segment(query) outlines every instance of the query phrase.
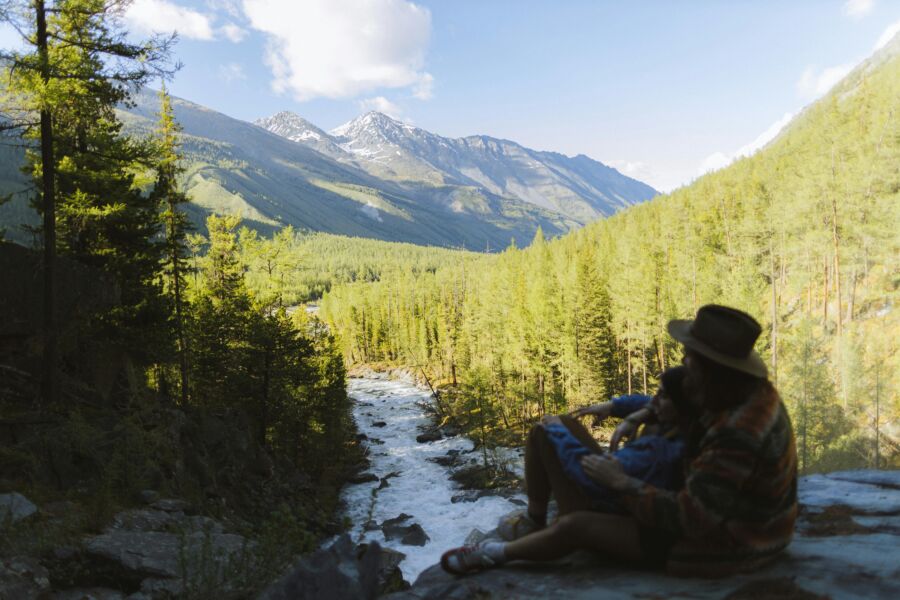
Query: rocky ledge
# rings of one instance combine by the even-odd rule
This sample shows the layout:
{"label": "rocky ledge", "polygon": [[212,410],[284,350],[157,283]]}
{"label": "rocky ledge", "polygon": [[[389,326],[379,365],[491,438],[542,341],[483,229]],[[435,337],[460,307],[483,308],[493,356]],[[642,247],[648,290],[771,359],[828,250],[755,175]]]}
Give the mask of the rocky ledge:
{"label": "rocky ledge", "polygon": [[756,573],[718,580],[676,578],[607,561],[587,553],[581,553],[551,564],[517,563],[465,577],[454,577],[433,566],[421,574],[410,589],[388,596],[392,600],[435,600],[556,598],[673,598],[747,600],[758,598],[804,600],[827,598],[843,599],[900,598],[900,471],[850,471],[804,477],[800,482],[801,517],[795,539],[780,561]]}

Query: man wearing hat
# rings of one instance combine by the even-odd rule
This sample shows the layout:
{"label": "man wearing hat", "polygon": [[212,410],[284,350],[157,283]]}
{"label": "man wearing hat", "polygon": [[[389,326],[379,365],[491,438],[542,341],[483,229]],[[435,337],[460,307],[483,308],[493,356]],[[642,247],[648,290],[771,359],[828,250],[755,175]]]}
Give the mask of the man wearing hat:
{"label": "man wearing hat", "polygon": [[693,442],[689,445],[685,487],[677,492],[665,491],[625,477],[608,462],[591,456],[583,466],[588,474],[623,493],[622,500],[644,534],[663,548],[672,545],[664,557],[669,571],[677,574],[717,576],[753,569],[771,560],[791,542],[797,512],[797,456],[791,422],[776,390],[767,379],[767,368],[753,347],[762,329],[752,317],[738,310],[718,305],[702,306],[694,320],[672,320],[667,331],[685,347],[684,363],[688,370],[686,388],[702,412]]}
{"label": "man wearing hat", "polygon": [[[669,334],[684,345],[685,391],[700,413],[687,441],[684,489],[677,491],[662,489],[628,476],[617,462],[601,454],[590,454],[582,459],[583,470],[592,480],[617,492],[628,515],[607,514],[588,511],[573,512],[562,516],[551,531],[568,539],[568,547],[588,548],[615,558],[638,561],[650,566],[665,567],[670,573],[694,576],[719,576],[751,570],[772,560],[791,542],[797,512],[797,462],[794,436],[786,409],[768,379],[765,365],[753,347],[762,329],[752,317],[738,310],[718,305],[703,306],[694,320],[673,320],[668,325]],[[451,572],[464,573],[518,559],[545,560],[559,559],[560,546],[541,541],[552,534],[548,527],[509,544],[487,544],[456,549],[444,556],[453,561]]]}

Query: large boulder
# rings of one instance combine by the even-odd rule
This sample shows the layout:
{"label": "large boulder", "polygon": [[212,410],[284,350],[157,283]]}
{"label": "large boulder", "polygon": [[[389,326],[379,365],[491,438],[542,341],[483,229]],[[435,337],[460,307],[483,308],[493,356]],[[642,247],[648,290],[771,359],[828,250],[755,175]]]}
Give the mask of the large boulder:
{"label": "large boulder", "polygon": [[[799,489],[801,516],[794,541],[779,560],[757,572],[717,580],[676,578],[659,571],[642,570],[583,552],[549,564],[516,563],[464,577],[452,577],[436,565],[423,572],[410,589],[387,596],[393,600],[463,600],[489,597],[496,600],[561,597],[572,598],[674,598],[746,600],[760,598],[803,600],[835,599],[900,598],[900,563],[897,550],[900,546],[900,472],[853,471],[801,478]],[[473,531],[468,541],[477,542],[492,534]]]}
{"label": "large boulder", "polygon": [[298,562],[284,577],[272,585],[259,596],[259,600],[315,600],[327,598],[350,598],[362,600],[372,600],[379,595],[379,574],[381,567],[381,548],[377,543],[373,543],[358,553],[347,534],[339,538],[332,546],[320,550]]}
{"label": "large boulder", "polygon": [[36,559],[29,557],[12,557],[0,559],[0,600],[24,600],[41,597],[50,589],[49,573]]}
{"label": "large boulder", "polygon": [[38,510],[37,506],[30,501],[24,496],[16,492],[0,494],[0,527],[10,523],[15,523],[25,519],[35,514]]}

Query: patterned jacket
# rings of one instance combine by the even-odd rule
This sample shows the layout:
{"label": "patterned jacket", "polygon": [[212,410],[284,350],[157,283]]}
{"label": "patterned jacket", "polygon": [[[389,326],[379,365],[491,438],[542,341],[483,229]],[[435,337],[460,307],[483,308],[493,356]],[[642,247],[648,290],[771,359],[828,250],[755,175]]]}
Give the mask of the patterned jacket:
{"label": "patterned jacket", "polygon": [[[797,513],[797,459],[794,435],[787,412],[775,389],[768,383],[745,403],[725,411],[704,414],[699,421],[706,430],[686,470],[685,488],[674,492],[645,485],[637,492],[623,497],[623,503],[643,527],[666,532],[682,542],[673,547],[672,558],[683,563],[710,563],[739,560],[750,566],[755,560],[773,556],[788,545],[792,537]],[[699,574],[688,567],[685,574]]]}

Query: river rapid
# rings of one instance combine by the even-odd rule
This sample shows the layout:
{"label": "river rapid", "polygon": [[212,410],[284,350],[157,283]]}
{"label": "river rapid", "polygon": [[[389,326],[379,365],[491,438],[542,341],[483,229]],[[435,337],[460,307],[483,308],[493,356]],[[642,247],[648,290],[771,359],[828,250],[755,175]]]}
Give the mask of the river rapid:
{"label": "river rapid", "polygon": [[[369,438],[362,442],[368,448],[369,470],[380,480],[346,486],[342,494],[347,516],[352,522],[350,534],[355,542],[375,542],[406,554],[400,566],[406,580],[412,583],[423,570],[437,562],[445,550],[462,544],[473,528],[488,531],[496,527],[499,517],[524,505],[525,495],[512,497],[486,496],[471,502],[451,502],[452,497],[461,492],[459,485],[450,478],[451,470],[427,459],[445,456],[451,451],[461,452],[465,461],[480,460],[481,452],[473,452],[474,442],[460,435],[426,443],[418,443],[415,438],[431,425],[424,406],[431,401],[430,394],[408,383],[375,378],[353,378],[348,381],[348,391],[354,402],[354,415],[359,432]],[[424,546],[405,545],[398,539],[386,541],[381,528],[366,530],[366,523],[372,521],[379,526],[386,520],[395,518],[403,513],[411,516],[403,525],[419,524],[429,538]],[[386,487],[382,479],[388,477]]]}

